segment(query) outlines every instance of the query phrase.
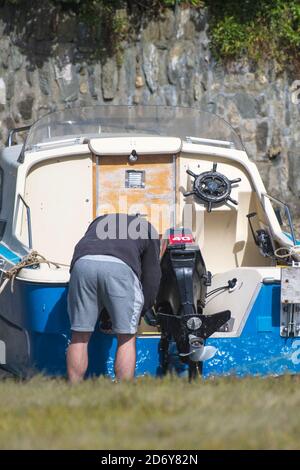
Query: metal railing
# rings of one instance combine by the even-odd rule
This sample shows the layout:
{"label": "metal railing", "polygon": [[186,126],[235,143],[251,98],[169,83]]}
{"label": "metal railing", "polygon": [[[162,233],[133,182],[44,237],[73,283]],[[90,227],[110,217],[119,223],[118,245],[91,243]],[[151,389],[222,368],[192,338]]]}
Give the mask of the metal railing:
{"label": "metal railing", "polygon": [[24,205],[26,209],[27,218],[28,236],[28,243],[29,249],[32,249],[32,232],[31,215],[31,211],[29,206],[21,195],[22,194],[18,194],[19,199],[21,200]]}
{"label": "metal railing", "polygon": [[295,247],[297,242],[296,238],[293,223],[292,217],[289,206],[287,204],[276,198],[267,194],[268,193],[262,193],[262,197],[263,196],[270,200],[275,202],[280,205],[284,207],[285,211],[285,213],[287,216],[291,237],[294,245]]}
{"label": "metal railing", "polygon": [[10,130],[8,136],[6,143],[6,146],[11,147],[13,144],[13,139],[15,135],[16,134],[20,132],[27,131],[31,128],[31,125],[26,125],[28,126],[24,126],[16,128]]}

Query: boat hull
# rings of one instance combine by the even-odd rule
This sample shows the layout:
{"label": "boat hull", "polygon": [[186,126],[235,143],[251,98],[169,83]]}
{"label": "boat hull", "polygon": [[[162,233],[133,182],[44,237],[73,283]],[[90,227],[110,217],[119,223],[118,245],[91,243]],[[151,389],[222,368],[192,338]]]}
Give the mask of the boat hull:
{"label": "boat hull", "polygon": [[[70,339],[70,326],[67,310],[67,284],[37,283],[16,279],[13,293],[8,286],[0,297],[0,339],[6,348],[4,368],[18,375],[26,376],[38,373],[54,376],[66,376],[66,352]],[[282,338],[279,333],[280,323],[280,286],[276,283],[269,285],[262,285],[240,336],[234,337],[213,337],[206,341],[218,349],[214,357],[203,364],[203,377],[225,375],[278,375],[287,373],[294,374],[300,372],[300,338]],[[97,324],[89,345],[89,361],[88,376],[103,375],[113,376],[113,365],[116,348],[116,338],[112,335],[106,335],[100,332]],[[147,374],[155,376],[161,375],[159,343],[161,339],[156,335],[146,335],[137,337],[137,361],[136,376]],[[182,373],[183,369],[174,358],[174,368]]]}

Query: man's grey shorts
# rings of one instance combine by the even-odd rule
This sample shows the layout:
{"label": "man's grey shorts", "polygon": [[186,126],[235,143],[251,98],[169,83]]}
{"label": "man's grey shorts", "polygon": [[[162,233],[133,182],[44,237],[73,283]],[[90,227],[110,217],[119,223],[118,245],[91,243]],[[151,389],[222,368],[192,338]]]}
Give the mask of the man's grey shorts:
{"label": "man's grey shorts", "polygon": [[109,314],[112,324],[113,332],[119,334],[136,334],[144,301],[141,284],[138,278],[131,268],[121,260],[115,257],[103,255],[88,255],[77,260],[72,270],[69,284],[68,303],[68,309],[72,331],[93,332],[100,313],[104,307]]}

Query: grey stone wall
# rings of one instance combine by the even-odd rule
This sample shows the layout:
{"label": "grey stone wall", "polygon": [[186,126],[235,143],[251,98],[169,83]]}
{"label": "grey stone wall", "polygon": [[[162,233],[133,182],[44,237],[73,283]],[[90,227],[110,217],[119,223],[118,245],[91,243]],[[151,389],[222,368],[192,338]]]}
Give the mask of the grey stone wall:
{"label": "grey stone wall", "polygon": [[299,218],[300,176],[300,106],[292,97],[292,85],[295,79],[286,72],[277,75],[274,64],[266,63],[264,69],[256,70],[246,60],[225,65],[216,62],[210,53],[209,34],[209,21],[206,10],[179,9],[175,11],[167,10],[157,18],[141,18],[134,39],[121,42],[121,59],[110,55],[98,46],[103,40],[101,29],[92,28],[80,21],[75,14],[64,13],[52,7],[47,1],[25,2],[23,7],[0,9],[0,101],[1,141],[6,139],[8,128],[27,124],[61,104],[90,105],[94,103],[133,104],[158,104],[194,106],[217,113],[228,121],[241,136],[249,155],[257,164],[269,192],[292,203],[295,216]]}

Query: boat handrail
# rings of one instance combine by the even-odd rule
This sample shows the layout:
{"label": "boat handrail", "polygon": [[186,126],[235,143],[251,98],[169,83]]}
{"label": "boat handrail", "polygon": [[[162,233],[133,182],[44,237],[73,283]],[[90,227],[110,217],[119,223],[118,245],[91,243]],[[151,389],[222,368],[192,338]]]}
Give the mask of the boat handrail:
{"label": "boat handrail", "polygon": [[294,246],[296,246],[297,242],[295,234],[293,222],[290,209],[288,205],[288,204],[285,203],[277,198],[266,193],[262,193],[261,195],[272,201],[273,201],[284,207],[286,215],[287,215],[290,231],[291,236]]}
{"label": "boat handrail", "polygon": [[26,209],[27,217],[28,237],[28,245],[29,249],[32,249],[32,230],[31,217],[31,213],[30,206],[29,206],[19,192],[18,196],[24,205]]}
{"label": "boat handrail", "polygon": [[205,145],[210,145],[223,147],[230,148],[234,149],[235,147],[233,142],[220,140],[211,139],[194,137],[192,136],[186,136],[186,140],[189,144],[190,143]]}
{"label": "boat handrail", "polygon": [[25,131],[29,131],[32,125],[30,124],[31,125],[21,126],[23,127],[14,128],[9,130],[8,139],[7,137],[6,145],[7,147],[11,147],[13,144],[13,138],[15,134],[21,132]]}
{"label": "boat handrail", "polygon": [[47,148],[62,146],[71,145],[81,144],[84,142],[85,138],[80,136],[77,137],[71,138],[66,139],[56,140],[45,142],[33,145],[31,150],[34,151],[38,151]]}

